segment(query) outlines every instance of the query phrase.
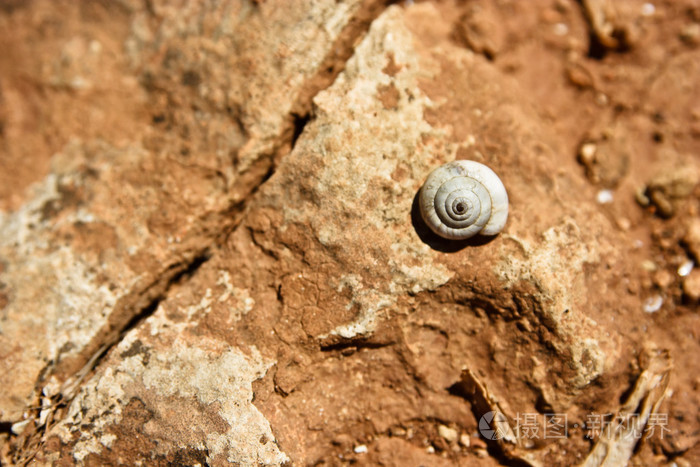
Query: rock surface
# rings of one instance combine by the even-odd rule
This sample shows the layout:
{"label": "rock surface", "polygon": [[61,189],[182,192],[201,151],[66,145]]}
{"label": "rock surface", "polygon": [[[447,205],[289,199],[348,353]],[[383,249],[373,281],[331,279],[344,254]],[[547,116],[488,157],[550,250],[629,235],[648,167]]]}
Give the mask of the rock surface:
{"label": "rock surface", "polygon": [[[66,120],[62,145],[35,142],[50,162],[42,180],[18,177],[13,190],[1,193],[6,210],[0,216],[0,388],[0,459],[5,463],[281,465],[350,462],[390,465],[496,465],[507,462],[565,466],[581,461],[591,450],[594,414],[616,413],[645,366],[643,357],[663,348],[685,372],[673,374],[666,399],[646,425],[666,414],[666,437],[652,436],[636,451],[635,462],[650,463],[658,453],[689,462],[700,459],[699,419],[677,415],[698,411],[697,351],[700,319],[688,285],[696,270],[684,279],[675,271],[696,254],[694,227],[700,206],[696,183],[684,183],[682,195],[659,188],[653,206],[666,194],[674,215],[637,205],[635,197],[654,175],[643,161],[654,161],[670,173],[697,173],[692,156],[700,149],[691,123],[700,117],[684,93],[700,89],[692,80],[665,99],[661,84],[685,73],[699,53],[673,29],[685,15],[665,3],[651,19],[626,4],[614,23],[636,34],[626,55],[586,50],[586,13],[573,1],[500,2],[498,7],[446,2],[386,6],[376,1],[243,1],[174,3],[128,1],[79,8],[39,1],[0,9],[1,24],[28,27],[43,17],[60,22],[62,59],[38,73],[30,57],[23,66],[34,72],[55,125],[59,101],[102,103],[114,98],[132,121],[110,129],[106,119],[89,132]],[[455,159],[474,159],[496,170],[508,190],[511,215],[503,234],[457,243],[435,237],[419,218],[415,195],[432,168]],[[0,94],[23,103],[0,111],[0,147],[7,148],[5,166],[26,154],[17,147],[29,95],[0,60]],[[513,448],[496,443],[483,432],[484,400],[522,434],[522,420],[565,418],[565,436],[521,436]],[[674,55],[644,95],[628,92],[650,79],[643,64],[660,62],[665,49]],[[115,95],[98,96],[105,73],[111,73]],[[615,189],[611,204],[596,203],[600,187]],[[119,41],[101,36],[99,23],[113,24]],[[592,143],[605,156],[581,158],[581,148]],[[464,373],[477,380],[482,395],[470,392]],[[650,296],[662,303],[654,313],[643,312]],[[649,134],[648,142],[629,135]]]}
{"label": "rock surface", "polygon": [[[164,72],[158,78],[178,83],[167,97],[153,91],[153,122],[157,125],[161,120],[159,100],[177,98],[180,102],[170,103],[168,132],[188,134],[197,126],[196,138],[176,138],[172,142],[154,124],[143,131],[142,139],[120,148],[103,141],[70,141],[52,161],[52,172],[35,189],[36,195],[20,209],[3,217],[1,239],[8,291],[16,294],[4,310],[6,320],[0,340],[12,352],[0,377],[0,384],[10,389],[1,394],[0,420],[16,420],[31,402],[37,379],[44,368],[57,366],[56,373],[73,374],[134,318],[166,289],[169,282],[205,257],[214,239],[239,221],[243,199],[253,191],[273,165],[274,140],[286,131],[281,120],[288,118],[297,96],[321,71],[326,54],[363,4],[350,2],[341,10],[333,3],[314,3],[314,21],[322,19],[317,35],[286,31],[296,43],[270,29],[266,41],[260,42],[261,29],[248,15],[263,21],[290,21],[302,12],[301,5],[288,5],[289,12],[269,5],[260,10],[239,11],[244,5],[231,1],[225,16],[218,10],[187,11],[166,6],[148,14],[164,20],[154,32],[149,29],[143,12],[134,9],[131,35],[126,40],[126,48],[133,60],[139,59]],[[270,64],[242,75],[212,77],[206,83],[229,88],[232,96],[215,103],[203,102],[201,111],[192,111],[209,89],[186,92],[194,79],[183,70],[222,66],[212,48],[236,50],[233,37],[272,48],[284,45],[290,52],[305,51],[283,72],[270,75]],[[257,113],[274,115],[274,124],[251,115],[252,123],[232,121],[229,108],[237,107],[236,100],[253,105]],[[259,148],[231,167],[231,153],[237,154],[247,144]],[[177,67],[153,52],[165,48],[181,59]],[[202,28],[221,29],[219,41],[204,40]],[[176,50],[189,40],[195,43],[186,48],[198,57],[181,57]],[[27,341],[21,337],[39,330],[47,339]],[[154,87],[148,67],[138,77]],[[263,93],[254,89],[260,85],[278,90],[279,94]],[[197,53],[203,41],[211,54]],[[144,36],[152,38],[146,46],[138,41]],[[306,30],[312,23],[299,22],[298,27]],[[25,381],[18,382],[13,374],[20,373]],[[189,150],[196,150],[197,158],[189,157]]]}

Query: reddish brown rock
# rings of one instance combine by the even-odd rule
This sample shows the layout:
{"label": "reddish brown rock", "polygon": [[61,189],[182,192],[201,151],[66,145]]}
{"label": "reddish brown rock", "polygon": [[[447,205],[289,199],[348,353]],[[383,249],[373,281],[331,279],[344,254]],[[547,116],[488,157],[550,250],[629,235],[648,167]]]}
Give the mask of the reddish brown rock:
{"label": "reddish brown rock", "polygon": [[[5,287],[0,344],[8,351],[0,364],[0,422],[21,422],[29,406],[34,406],[50,375],[60,383],[73,378],[80,369],[120,339],[119,334],[188,270],[207,258],[209,249],[240,220],[244,200],[262,182],[281,151],[290,144],[295,111],[301,119],[309,106],[307,95],[332,78],[351,42],[362,33],[379,3],[352,1],[343,4],[301,1],[283,6],[269,3],[253,6],[231,1],[212,9],[195,3],[184,9],[173,8],[166,3],[153,5],[125,4],[121,15],[112,19],[132,25],[124,44],[132,67],[124,69],[125,56],[100,58],[98,48],[84,31],[76,30],[73,38],[65,39],[63,61],[50,62],[47,86],[99,87],[102,61],[122,63],[115,79],[143,87],[125,98],[140,109],[140,131],[111,133],[110,141],[74,139],[52,157],[50,174],[33,188],[28,201],[15,212],[3,213],[0,224],[0,257],[5,265],[1,278]],[[41,8],[39,4],[9,10],[2,19],[11,22]],[[65,396],[70,384],[56,390]]]}
{"label": "reddish brown rock", "polygon": [[[649,172],[652,160],[668,174],[675,170],[659,154],[696,154],[685,90],[697,88],[684,74],[693,60],[676,53],[679,13],[659,5],[659,21],[652,21],[631,2],[623,3],[612,24],[632,25],[638,34],[627,54],[584,49],[590,36],[582,9],[570,1],[514,2],[485,8],[446,2],[384,6],[373,2],[222,2],[214,4],[122,1],[123,49],[108,49],[124,80],[136,89],[140,132],[96,140],[80,134],[53,158],[51,172],[15,211],[0,215],[0,362],[11,391],[0,395],[0,458],[3,463],[112,464],[371,464],[492,465],[505,461],[543,465],[578,463],[592,451],[583,428],[590,415],[631,411],[623,402],[636,386],[655,392],[644,404],[668,415],[669,438],[625,445],[618,455],[641,464],[658,462],[655,452],[692,464],[698,421],[681,415],[700,403],[696,394],[698,316],[684,280],[685,299],[663,271],[677,271],[693,241],[684,224],[698,212],[696,192],[663,190],[678,215],[667,221],[636,205],[634,191],[657,175]],[[437,238],[424,226],[414,204],[416,194],[430,170],[453,159],[473,159],[491,166],[504,181],[510,200],[510,220],[497,237],[456,243]],[[47,67],[48,73],[77,94],[101,83],[89,34],[74,32],[61,44],[66,66]],[[524,414],[568,416],[568,436],[509,442]],[[616,190],[609,204],[596,203],[597,192],[575,159],[588,134],[608,153],[603,159],[588,158],[600,179]],[[497,408],[513,430],[501,443],[479,435],[480,416]],[[649,356],[665,356],[664,388],[646,370]],[[32,6],[0,9],[17,26],[32,17]],[[572,85],[566,72],[571,63],[582,64],[591,79]],[[644,299],[657,295],[664,305],[654,313],[644,313]],[[654,276],[638,265],[654,263]]]}

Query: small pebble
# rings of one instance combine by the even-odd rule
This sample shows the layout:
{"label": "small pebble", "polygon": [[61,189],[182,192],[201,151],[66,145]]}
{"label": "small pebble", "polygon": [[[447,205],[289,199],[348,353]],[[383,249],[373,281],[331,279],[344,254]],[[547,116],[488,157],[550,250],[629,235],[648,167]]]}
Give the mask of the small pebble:
{"label": "small pebble", "polygon": [[457,440],[458,436],[458,432],[454,429],[443,425],[438,425],[438,432],[440,436],[449,442],[453,442]]}
{"label": "small pebble", "polygon": [[651,200],[649,198],[646,193],[646,187],[644,186],[645,187],[640,187],[636,190],[635,194],[635,198],[637,202],[640,206],[645,207],[649,206],[651,204]]}
{"label": "small pebble", "polygon": [[694,270],[684,279],[683,284],[683,291],[687,298],[693,301],[697,301],[700,300],[700,270]]}
{"label": "small pebble", "polygon": [[100,53],[102,50],[102,45],[99,41],[95,40],[92,40],[89,44],[89,49],[91,53],[96,54]]}
{"label": "small pebble", "polygon": [[600,190],[597,195],[597,202],[600,204],[608,204],[612,202],[613,200],[613,191],[608,189],[603,189],[605,190]]}
{"label": "small pebble", "polygon": [[629,282],[627,285],[627,290],[629,294],[633,295],[637,295],[639,292],[639,284],[636,282]]}
{"label": "small pebble", "polygon": [[602,107],[607,105],[609,101],[608,97],[604,93],[600,92],[595,95],[595,103]]}
{"label": "small pebble", "polygon": [[648,313],[653,313],[659,310],[663,304],[663,298],[659,295],[655,295],[645,300],[643,307],[644,311]]}
{"label": "small pebble", "polygon": [[693,45],[697,45],[700,41],[700,23],[693,23],[685,27],[684,27],[680,34],[681,39],[688,44]]}
{"label": "small pebble", "polygon": [[596,144],[592,143],[586,143],[581,146],[579,152],[581,160],[584,164],[589,164],[594,162],[595,160],[596,148],[597,150]]}
{"label": "small pebble", "polygon": [[556,23],[554,26],[553,30],[555,35],[560,36],[565,36],[569,31],[569,29],[567,25],[563,23]]}
{"label": "small pebble", "polygon": [[617,219],[617,225],[620,229],[624,231],[628,231],[631,227],[631,221],[625,217],[621,217]]}
{"label": "small pebble", "polygon": [[679,266],[678,271],[678,275],[682,277],[684,277],[691,273],[694,267],[694,262],[691,260],[687,260]]}
{"label": "small pebble", "polygon": [[51,410],[49,409],[45,409],[40,411],[40,416],[38,422],[38,426],[44,426],[46,423],[50,414],[51,414]]}
{"label": "small pebble", "polygon": [[359,446],[355,446],[353,450],[354,450],[355,453],[359,454],[368,452],[368,449],[366,445],[357,445]]}
{"label": "small pebble", "polygon": [[567,13],[571,8],[571,4],[570,6],[569,0],[556,0],[555,4],[555,8],[560,12],[563,13]]}
{"label": "small pebble", "polygon": [[688,222],[684,236],[683,241],[690,252],[697,261],[700,261],[700,219],[694,217],[690,220]]}
{"label": "small pebble", "polygon": [[467,448],[470,446],[470,436],[465,433],[461,435],[459,439],[459,443],[463,446]]}
{"label": "small pebble", "polygon": [[674,278],[672,274],[666,270],[661,269],[655,272],[653,277],[653,281],[656,286],[662,289],[665,289],[670,286],[673,282]]}
{"label": "small pebble", "polygon": [[[583,67],[575,64],[569,66],[566,71],[567,77],[571,83],[578,87],[585,88],[593,86],[593,80],[589,72]],[[579,151],[579,156],[581,163],[588,165],[594,161],[595,151],[595,144],[591,143],[587,143],[582,145]],[[576,57],[572,57],[569,61],[573,61],[577,59]],[[575,48],[576,44],[570,47]]]}
{"label": "small pebble", "polygon": [[644,3],[642,6],[641,10],[641,14],[644,16],[650,16],[654,15],[655,11],[655,6],[651,3]]}
{"label": "small pebble", "polygon": [[11,429],[12,433],[16,435],[20,435],[31,421],[33,419],[25,419],[25,420],[12,424]]}
{"label": "small pebble", "polygon": [[642,268],[646,271],[651,272],[655,271],[657,268],[656,264],[653,261],[649,260],[643,260],[641,264]]}

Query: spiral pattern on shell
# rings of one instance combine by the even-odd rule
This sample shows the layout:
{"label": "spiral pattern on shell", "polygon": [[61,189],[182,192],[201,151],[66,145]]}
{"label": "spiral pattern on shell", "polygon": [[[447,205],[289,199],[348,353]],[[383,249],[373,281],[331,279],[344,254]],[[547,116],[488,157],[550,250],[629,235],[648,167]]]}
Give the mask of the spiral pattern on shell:
{"label": "spiral pattern on shell", "polygon": [[488,167],[477,162],[460,160],[448,163],[436,169],[429,175],[420,192],[419,199],[420,210],[423,219],[433,232],[442,237],[456,240],[469,238],[477,234],[486,235],[496,235],[504,228],[508,214],[508,198],[504,185],[496,174]]}

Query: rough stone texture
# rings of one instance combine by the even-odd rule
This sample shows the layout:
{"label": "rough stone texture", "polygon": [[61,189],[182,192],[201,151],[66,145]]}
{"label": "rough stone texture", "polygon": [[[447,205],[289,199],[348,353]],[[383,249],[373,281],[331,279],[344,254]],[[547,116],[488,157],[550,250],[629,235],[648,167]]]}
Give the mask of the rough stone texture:
{"label": "rough stone texture", "polygon": [[148,114],[142,103],[149,98],[132,73],[125,73],[124,42],[129,33],[128,11],[118,2],[101,3],[92,1],[87,3],[39,1],[27,2],[3,2],[0,28],[9,33],[0,35],[0,46],[4,52],[0,58],[0,120],[2,124],[0,135],[0,209],[18,209],[30,191],[25,190],[31,183],[39,182],[50,173],[51,158],[71,140],[107,139],[116,145],[129,144],[142,130]]}
{"label": "rough stone texture", "polygon": [[[248,465],[261,463],[265,465],[280,464],[289,459],[277,448],[268,422],[252,404],[253,394],[251,382],[263,376],[273,362],[265,362],[253,346],[247,353],[232,349],[222,342],[205,338],[184,339],[177,335],[177,326],[169,332],[159,332],[157,346],[151,347],[130,336],[123,340],[116,349],[114,365],[87,382],[72,404],[65,418],[52,432],[64,443],[74,444],[71,457],[78,462],[108,463],[116,460],[112,452],[117,452],[121,458],[132,448],[132,461],[150,462],[164,460],[174,462],[186,455],[214,464],[222,464],[226,461]],[[57,452],[44,458],[49,462],[57,461],[59,457]],[[139,443],[133,438],[136,433],[145,439]],[[226,301],[226,291],[217,300]]]}
{"label": "rough stone texture", "polygon": [[[282,4],[275,2],[185,2],[182,6],[165,1],[136,4],[131,29],[132,33],[126,41],[126,52],[132,64],[140,69],[142,82],[152,93],[155,106],[152,114],[177,136],[173,138],[160,131],[154,137],[167,139],[158,142],[161,149],[195,156],[196,164],[201,164],[203,151],[221,162],[215,167],[224,173],[236,200],[245,198],[249,193],[248,187],[238,179],[245,172],[269,171],[270,165],[265,159],[288,151],[294,130],[294,119],[304,119],[308,112],[309,100],[342,66],[364,24],[382,3],[378,1],[351,0],[340,2],[296,0]],[[173,104],[184,111],[170,112]],[[236,140],[242,132],[245,141]]]}
{"label": "rough stone texture", "polygon": [[[144,127],[137,133],[95,141],[80,134],[51,159],[51,173],[0,219],[0,384],[11,389],[0,396],[0,460],[7,463],[110,464],[280,464],[491,465],[525,462],[535,465],[572,465],[591,452],[589,414],[617,413],[646,366],[643,359],[663,348],[683,371],[673,373],[662,411],[668,415],[666,438],[651,437],[637,449],[635,463],[698,461],[697,381],[698,313],[688,299],[687,281],[675,272],[695,252],[693,226],[700,210],[697,186],[671,193],[674,217],[662,220],[635,202],[635,194],[653,178],[652,161],[669,173],[693,173],[698,145],[685,92],[697,89],[697,81],[674,82],[692,67],[698,50],[684,50],[677,31],[693,9],[676,10],[672,3],[657,5],[658,17],[645,18],[632,2],[625,2],[614,24],[635,34],[628,55],[585,49],[588,32],[584,13],[575,2],[522,2],[420,3],[384,8],[371,2],[265,2],[120,2],[124,49],[117,53]],[[455,159],[473,159],[493,167],[508,188],[511,216],[502,235],[456,243],[436,238],[420,219],[414,196],[434,167]],[[479,437],[480,401],[463,383],[465,371],[478,380],[487,398],[513,422],[524,414],[565,413],[570,427],[566,438],[525,440],[510,449]],[[95,83],[89,35],[81,34],[64,49],[83,58],[58,74],[65,83]],[[594,171],[577,163],[580,147],[594,141],[607,152]],[[8,24],[21,24],[31,7],[0,10]],[[611,204],[596,203],[597,183],[615,188]],[[660,74],[647,70],[667,53],[671,54]],[[642,311],[649,298],[662,300],[655,314]]]}
{"label": "rough stone texture", "polygon": [[[167,288],[169,282],[201,259],[215,239],[238,222],[244,198],[261,182],[273,164],[272,143],[292,130],[284,126],[300,95],[314,86],[308,83],[328,74],[327,56],[336,57],[337,39],[348,40],[348,31],[355,33],[372,3],[304,2],[259,6],[231,2],[220,6],[227,14],[202,4],[193,11],[163,6],[163,11],[140,12],[134,5],[131,34],[125,41],[130,59],[146,61],[151,67],[125,76],[124,80],[142,79],[146,88],[159,85],[148,77],[160,70],[159,80],[178,80],[168,94],[153,92],[152,122],[142,121],[145,128],[128,144],[117,146],[104,141],[71,141],[52,160],[51,174],[34,188],[35,196],[14,213],[2,213],[0,255],[3,261],[7,304],[3,306],[0,339],[3,349],[0,377],[0,422],[18,421],[35,396],[37,381],[48,371],[64,379],[78,370],[107,343],[116,341],[120,331]],[[57,66],[47,78],[51,87],[79,81],[83,87],[99,79],[99,67],[85,60],[83,48],[66,43],[65,67]],[[226,53],[243,61],[272,56],[264,51],[283,48],[296,59],[284,62],[283,70],[273,64],[250,66],[244,74],[224,73],[224,69],[241,69],[241,63],[219,63],[218,56]],[[193,96],[188,95],[193,79],[184,70],[214,68],[206,83],[228,91],[230,99],[212,103],[206,84]],[[240,164],[232,157],[247,146],[258,148]],[[237,54],[234,38],[260,47]],[[240,109],[241,117],[229,114],[236,101],[248,103],[253,110]],[[195,56],[182,56],[176,51],[193,36],[195,44],[187,47]],[[153,50],[181,57],[177,67]],[[160,115],[158,103],[167,98],[168,116]],[[173,119],[165,133],[158,126],[163,118]],[[141,93],[131,102],[146,111]],[[193,110],[204,94],[207,105],[201,111]],[[197,155],[193,160],[184,144],[193,144]],[[159,26],[150,31],[145,15]],[[42,339],[23,338],[38,332]],[[147,47],[138,40],[150,36]],[[262,93],[258,86],[276,91]],[[236,125],[236,118],[251,119]],[[211,54],[195,53],[203,47]],[[299,30],[285,27],[293,23]]]}

